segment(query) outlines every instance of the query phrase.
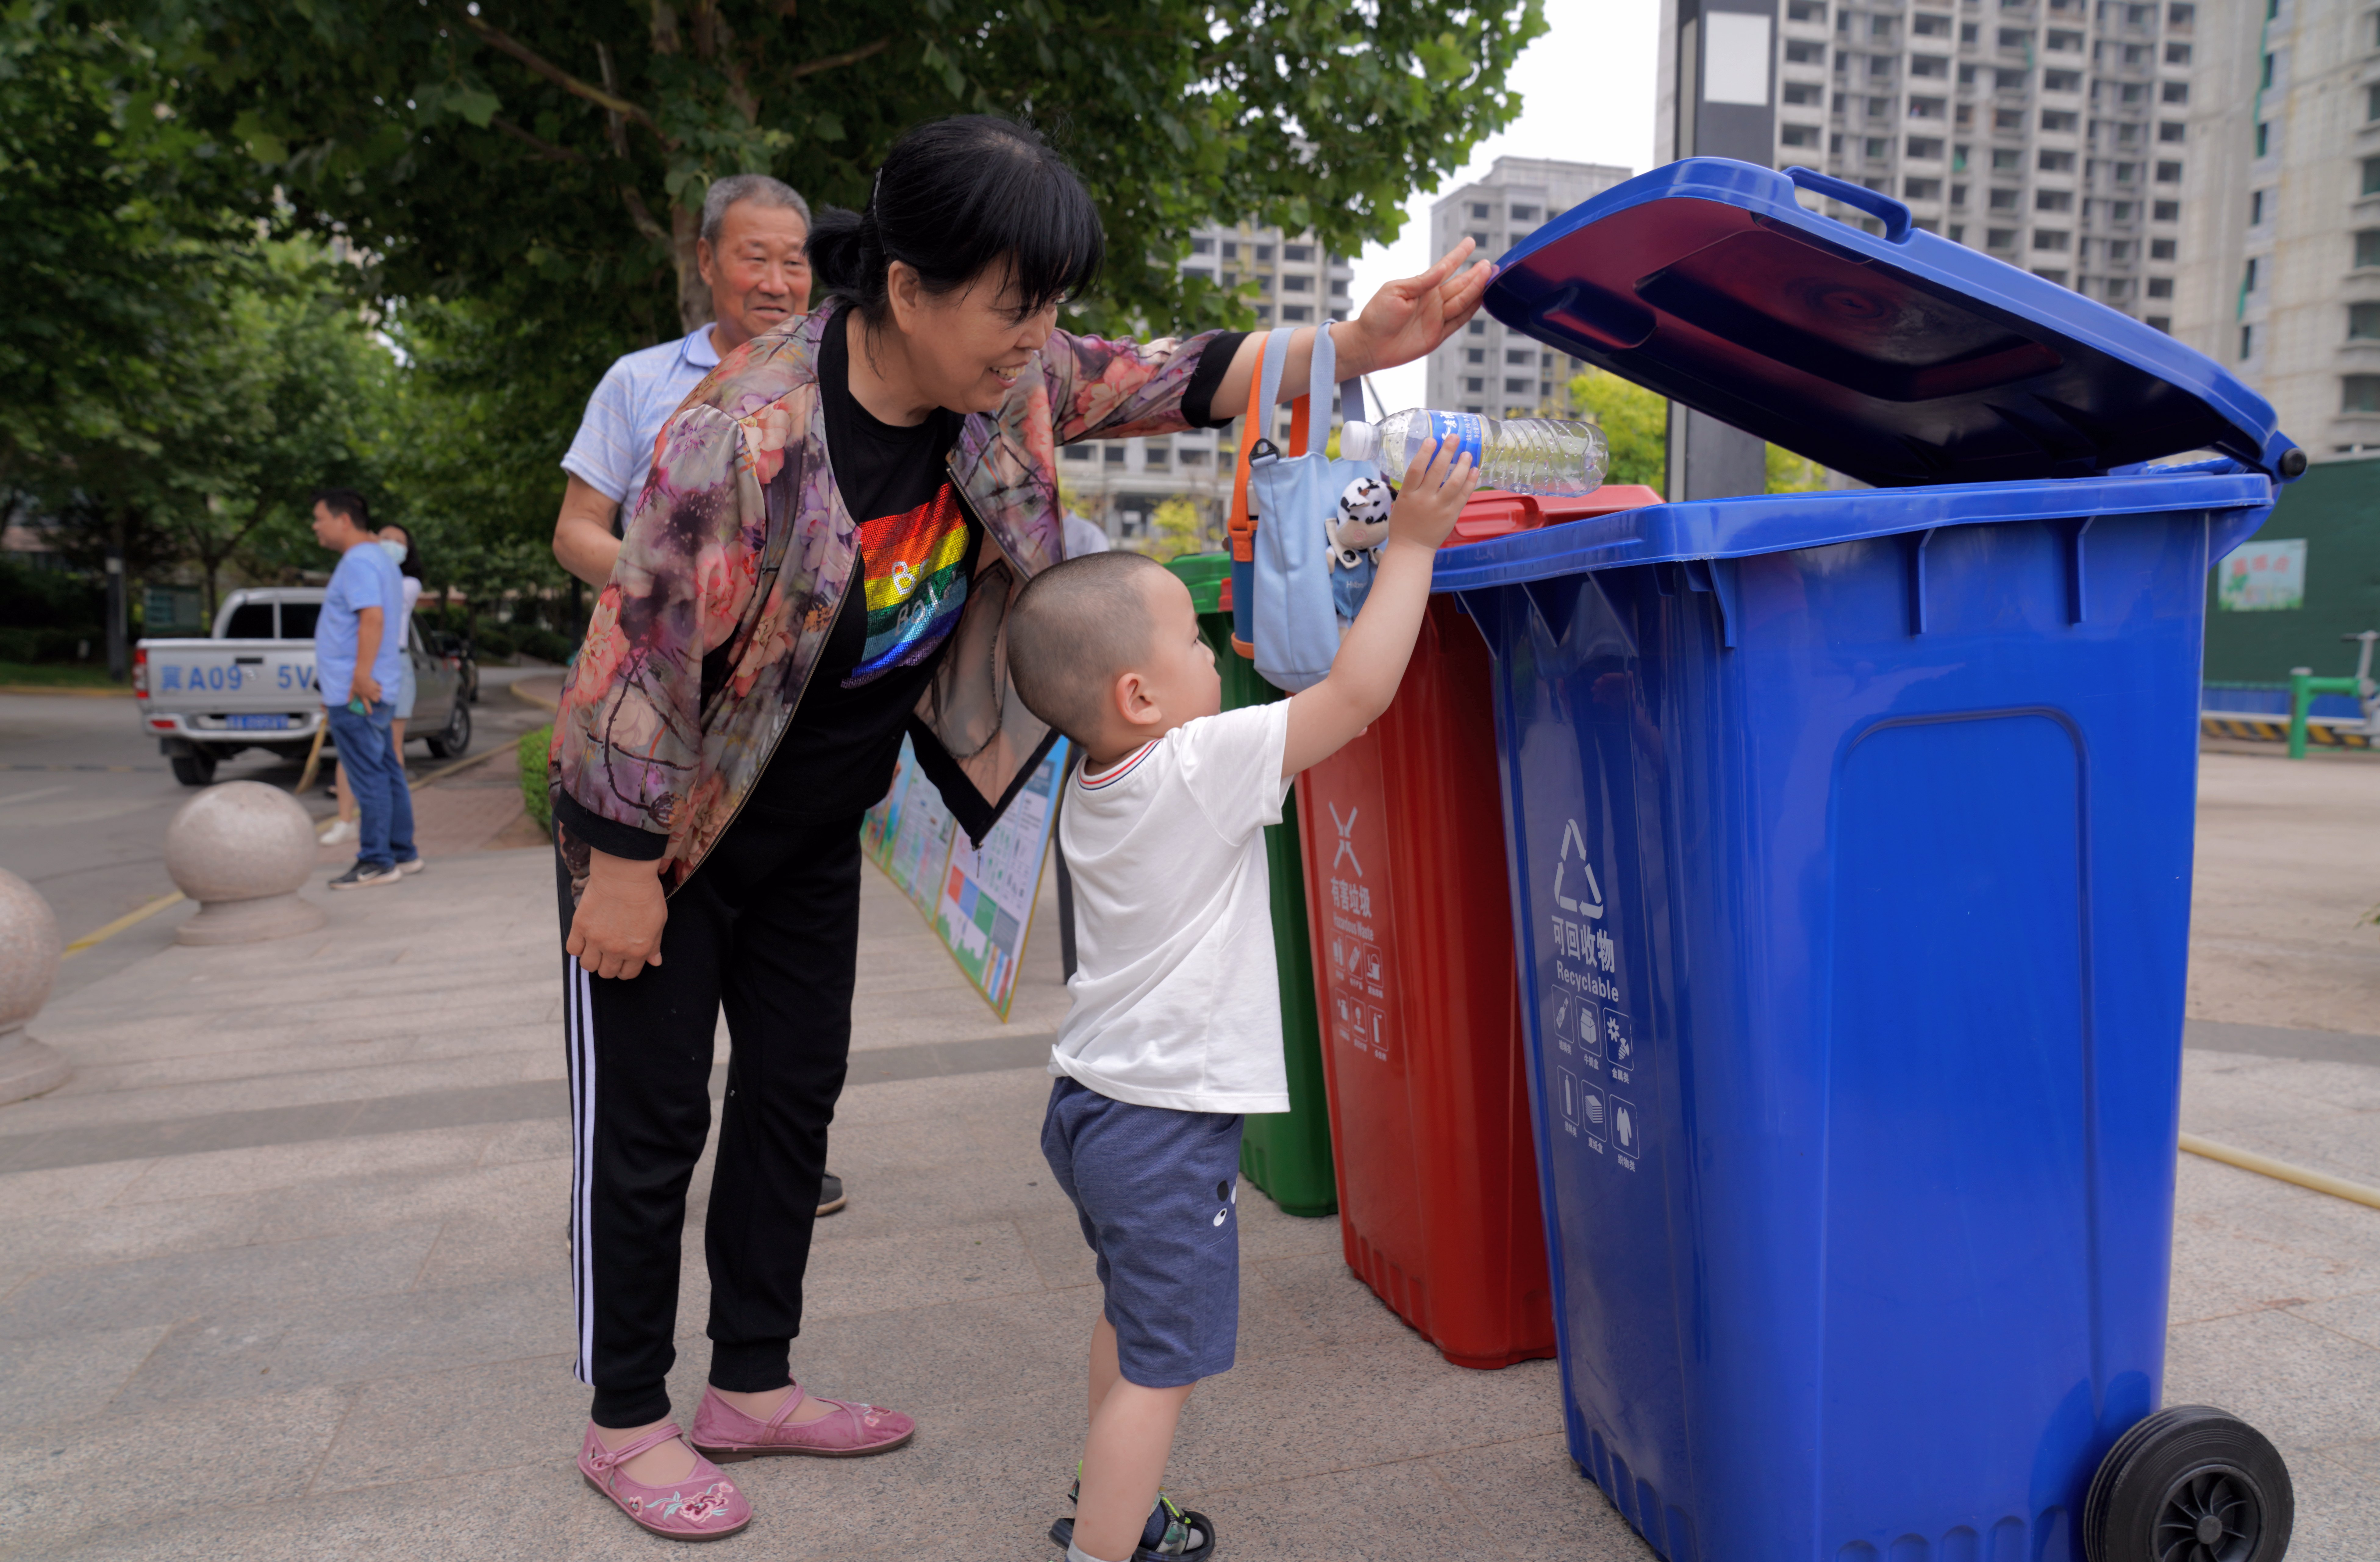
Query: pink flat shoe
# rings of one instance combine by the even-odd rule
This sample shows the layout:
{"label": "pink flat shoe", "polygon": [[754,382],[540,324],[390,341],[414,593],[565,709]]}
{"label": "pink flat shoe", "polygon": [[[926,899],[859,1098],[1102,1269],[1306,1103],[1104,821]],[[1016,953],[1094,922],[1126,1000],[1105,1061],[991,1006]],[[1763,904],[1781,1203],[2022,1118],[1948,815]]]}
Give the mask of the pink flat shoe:
{"label": "pink flat shoe", "polygon": [[898,1448],[912,1440],[916,1425],[913,1418],[894,1410],[860,1403],[821,1400],[836,1408],[818,1420],[795,1423],[787,1420],[809,1397],[798,1385],[765,1423],[730,1406],[714,1389],[707,1387],[689,1440],[700,1453],[723,1463],[768,1456],[793,1455],[836,1458],[868,1456]]}
{"label": "pink flat shoe", "polygon": [[590,1422],[577,1463],[587,1483],[613,1501],[631,1520],[651,1534],[678,1541],[709,1541],[737,1533],[750,1524],[751,1507],[734,1482],[698,1451],[692,1470],[684,1480],[666,1485],[647,1485],[625,1476],[618,1468],[626,1461],[679,1435],[674,1424],[662,1427],[615,1451],[606,1449]]}

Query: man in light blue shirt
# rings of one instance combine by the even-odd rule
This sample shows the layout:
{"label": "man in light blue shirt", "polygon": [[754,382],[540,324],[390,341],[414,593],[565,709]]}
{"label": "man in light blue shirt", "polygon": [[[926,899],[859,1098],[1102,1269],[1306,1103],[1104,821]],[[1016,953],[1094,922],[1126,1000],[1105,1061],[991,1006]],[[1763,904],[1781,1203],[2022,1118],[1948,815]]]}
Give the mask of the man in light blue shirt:
{"label": "man in light blue shirt", "polygon": [[357,862],[329,885],[334,890],[390,884],[420,868],[408,786],[392,738],[393,703],[407,653],[402,639],[405,607],[402,576],[370,526],[367,501],[351,490],[318,490],[312,525],[319,543],[339,554],[315,630],[316,677],[337,756],[358,806],[360,836]]}
{"label": "man in light blue shirt", "polygon": [[655,444],[666,421],[724,354],[808,311],[811,281],[806,252],[809,211],[800,194],[765,175],[740,175],[713,182],[705,199],[697,257],[699,273],[710,294],[714,323],[697,327],[684,337],[625,355],[615,361],[593,393],[575,440],[561,464],[569,477],[555,531],[554,553],[566,569],[600,591],[608,580],[625,508],[632,511],[650,473]]}

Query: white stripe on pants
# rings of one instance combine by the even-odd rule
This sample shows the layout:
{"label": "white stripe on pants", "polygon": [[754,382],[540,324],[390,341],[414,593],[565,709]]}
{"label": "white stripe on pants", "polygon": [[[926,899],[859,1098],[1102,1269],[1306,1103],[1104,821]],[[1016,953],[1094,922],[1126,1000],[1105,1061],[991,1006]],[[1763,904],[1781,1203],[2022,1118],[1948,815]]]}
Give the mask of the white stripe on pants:
{"label": "white stripe on pants", "polygon": [[576,959],[565,955],[565,1016],[569,1043],[569,1076],[573,1132],[573,1175],[570,1222],[573,1292],[578,1340],[573,1375],[582,1384],[592,1387],[593,1313],[589,1204],[593,1173],[596,1094],[592,1018],[588,972]]}

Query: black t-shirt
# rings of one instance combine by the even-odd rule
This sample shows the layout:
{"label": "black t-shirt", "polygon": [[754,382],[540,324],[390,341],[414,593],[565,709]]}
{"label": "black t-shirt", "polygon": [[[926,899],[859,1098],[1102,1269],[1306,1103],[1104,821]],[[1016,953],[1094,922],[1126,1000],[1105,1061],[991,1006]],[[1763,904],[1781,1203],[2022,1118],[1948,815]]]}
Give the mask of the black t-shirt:
{"label": "black t-shirt", "polygon": [[962,415],[939,408],[915,427],[890,426],[875,418],[849,393],[849,310],[829,321],[820,345],[819,384],[833,476],[859,535],[851,582],[799,706],[746,806],[774,813],[822,818],[863,812],[888,791],[902,736],[965,604],[980,545],[981,528],[958,500],[946,462],[963,427]]}

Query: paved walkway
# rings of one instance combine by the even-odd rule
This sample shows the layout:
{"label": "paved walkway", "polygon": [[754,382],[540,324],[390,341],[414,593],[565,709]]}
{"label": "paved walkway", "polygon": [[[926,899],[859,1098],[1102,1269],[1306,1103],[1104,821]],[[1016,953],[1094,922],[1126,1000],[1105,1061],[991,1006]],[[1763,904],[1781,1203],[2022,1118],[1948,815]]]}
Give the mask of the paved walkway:
{"label": "paved walkway", "polygon": [[2209,1019],[2343,1031],[2380,1031],[2380,750],[2332,750],[2293,762],[2265,754],[2210,753],[2202,757],[2190,1013]]}
{"label": "paved walkway", "polygon": [[[0,1555],[25,1557],[597,1558],[669,1554],[582,1489],[567,1462],[586,1401],[567,1374],[570,1323],[562,1227],[567,1177],[550,860],[541,852],[465,849],[395,887],[322,898],[331,923],[307,937],[231,949],[165,948],[57,1002],[35,1027],[79,1065],[70,1086],[0,1116]],[[719,1556],[1040,1558],[1080,1429],[1080,1354],[1098,1304],[1087,1256],[1034,1147],[1046,1080],[1033,1065],[1064,1006],[1047,916],[1037,926],[1010,1024],[990,1018],[896,894],[868,871],[855,1073],[834,1131],[832,1165],[852,1186],[852,1208],[820,1224],[796,1373],[823,1390],[901,1405],[922,1419],[915,1446],[872,1461],[773,1461],[737,1467],[762,1517]],[[1334,1220],[1292,1220],[1248,1195],[1240,1366],[1193,1398],[1172,1483],[1226,1524],[1230,1560],[1479,1557],[1632,1562],[1649,1555],[1566,1461],[1552,1362],[1482,1373],[1447,1366],[1346,1273]],[[2367,1562],[2380,1554],[2380,1213],[2184,1156],[2168,1397],[2228,1405],[2281,1444],[2298,1482],[2298,1562]],[[2193,1026],[2185,1118],[2193,1130],[2380,1183],[2380,1038],[2240,1023]],[[2202,888],[2289,829],[2334,829],[2294,813],[2228,835],[2212,763]],[[682,1274],[681,1404],[699,1392],[705,1291],[696,1232]]]}

